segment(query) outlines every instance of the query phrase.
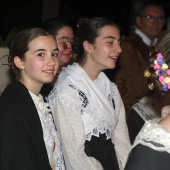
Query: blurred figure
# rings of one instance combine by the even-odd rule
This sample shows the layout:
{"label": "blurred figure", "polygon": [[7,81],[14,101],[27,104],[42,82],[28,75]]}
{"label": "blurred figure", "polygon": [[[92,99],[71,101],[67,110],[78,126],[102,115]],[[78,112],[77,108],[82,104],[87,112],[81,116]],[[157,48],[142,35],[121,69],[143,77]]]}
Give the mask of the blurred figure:
{"label": "blurred figure", "polygon": [[49,84],[45,84],[42,89],[41,92],[44,96],[48,96],[49,92],[52,90],[53,86],[56,81],[58,77],[58,75],[61,71],[62,67],[67,65],[69,62],[73,54],[72,49],[72,45],[74,37],[74,29],[70,23],[64,20],[56,18],[53,18],[48,20],[43,23],[42,28],[44,29],[55,37],[59,51],[58,57],[59,61],[59,68],[57,73],[53,80],[53,82]]}
{"label": "blurred figure", "polygon": [[152,121],[146,121],[143,127],[137,136],[135,140],[125,166],[125,170],[170,170],[170,163],[169,165],[170,158],[170,141],[169,143],[170,135],[170,30],[165,30],[167,31],[162,32],[159,37],[155,47],[155,51],[152,54],[149,65],[150,65],[148,72],[148,76],[152,82],[152,87],[154,87],[159,97],[159,105],[162,105],[163,109],[159,111],[159,115],[162,115],[162,119],[158,122]]}
{"label": "blurred figure", "polygon": [[155,43],[159,34],[162,30],[165,22],[164,14],[164,10],[162,6],[154,2],[145,2],[138,11],[136,15],[136,28],[133,34],[123,40],[121,44],[122,51],[121,55],[118,60],[117,67],[115,71],[113,80],[117,85],[123,100],[125,107],[126,113],[126,117],[128,120],[129,113],[131,108],[133,104],[137,102],[144,96],[148,95],[150,92],[148,88],[148,79],[145,77],[143,75],[146,68],[146,61],[149,54],[150,49]]}

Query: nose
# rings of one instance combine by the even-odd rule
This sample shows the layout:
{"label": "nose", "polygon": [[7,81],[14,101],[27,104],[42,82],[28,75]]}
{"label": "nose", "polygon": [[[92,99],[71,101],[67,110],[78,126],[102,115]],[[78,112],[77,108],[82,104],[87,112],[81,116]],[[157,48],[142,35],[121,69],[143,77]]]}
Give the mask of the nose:
{"label": "nose", "polygon": [[118,43],[116,47],[116,51],[119,55],[122,51],[120,44]]}
{"label": "nose", "polygon": [[72,49],[72,42],[68,41],[67,42],[67,48]]}
{"label": "nose", "polygon": [[47,63],[47,65],[54,67],[56,64],[56,59],[55,61],[54,57],[50,56],[52,57],[49,57],[49,59]]}

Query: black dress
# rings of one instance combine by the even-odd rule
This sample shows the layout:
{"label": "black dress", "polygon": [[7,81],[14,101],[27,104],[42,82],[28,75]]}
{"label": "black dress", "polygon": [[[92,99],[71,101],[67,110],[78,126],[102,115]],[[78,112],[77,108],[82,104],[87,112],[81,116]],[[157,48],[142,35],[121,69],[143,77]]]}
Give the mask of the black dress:
{"label": "black dress", "polygon": [[170,154],[166,152],[160,152],[152,149],[148,147],[141,144],[139,144],[135,147],[134,147],[130,153],[129,157],[128,159],[124,170],[170,170]]}
{"label": "black dress", "polygon": [[100,136],[98,137],[92,136],[91,140],[89,141],[86,140],[85,145],[85,153],[89,156],[93,157],[100,162],[104,170],[119,170],[118,162],[117,159],[115,151],[114,145],[111,141],[111,139],[106,140],[106,134],[100,134]]}
{"label": "black dress", "polygon": [[127,123],[129,134],[131,144],[133,144],[134,141],[139,132],[143,126],[145,122],[137,112],[133,109],[131,109],[128,120],[127,119]]}

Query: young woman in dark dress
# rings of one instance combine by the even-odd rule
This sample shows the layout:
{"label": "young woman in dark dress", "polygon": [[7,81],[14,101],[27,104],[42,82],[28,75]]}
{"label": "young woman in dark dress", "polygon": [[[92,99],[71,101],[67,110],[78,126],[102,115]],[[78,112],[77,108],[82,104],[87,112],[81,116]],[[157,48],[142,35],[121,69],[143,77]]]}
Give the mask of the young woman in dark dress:
{"label": "young woman in dark dress", "polygon": [[170,30],[166,30],[159,35],[158,40],[155,47],[155,51],[152,54],[149,64],[148,76],[152,82],[152,87],[154,87],[157,92],[162,98],[160,102],[164,104],[164,106],[160,114],[162,115],[162,119],[157,123],[151,120],[150,121],[146,121],[143,127],[137,136],[135,140],[126,162],[125,166],[125,170],[169,170],[170,168],[170,129]]}

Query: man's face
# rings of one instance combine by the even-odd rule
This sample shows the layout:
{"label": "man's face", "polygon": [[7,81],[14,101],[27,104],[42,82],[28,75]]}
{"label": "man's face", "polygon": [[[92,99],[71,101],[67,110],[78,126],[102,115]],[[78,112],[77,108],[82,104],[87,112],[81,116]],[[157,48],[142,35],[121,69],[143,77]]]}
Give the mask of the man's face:
{"label": "man's face", "polygon": [[141,31],[152,41],[162,30],[165,23],[164,12],[161,8],[154,6],[148,6],[145,10],[142,15],[136,17],[136,22],[139,29]]}

